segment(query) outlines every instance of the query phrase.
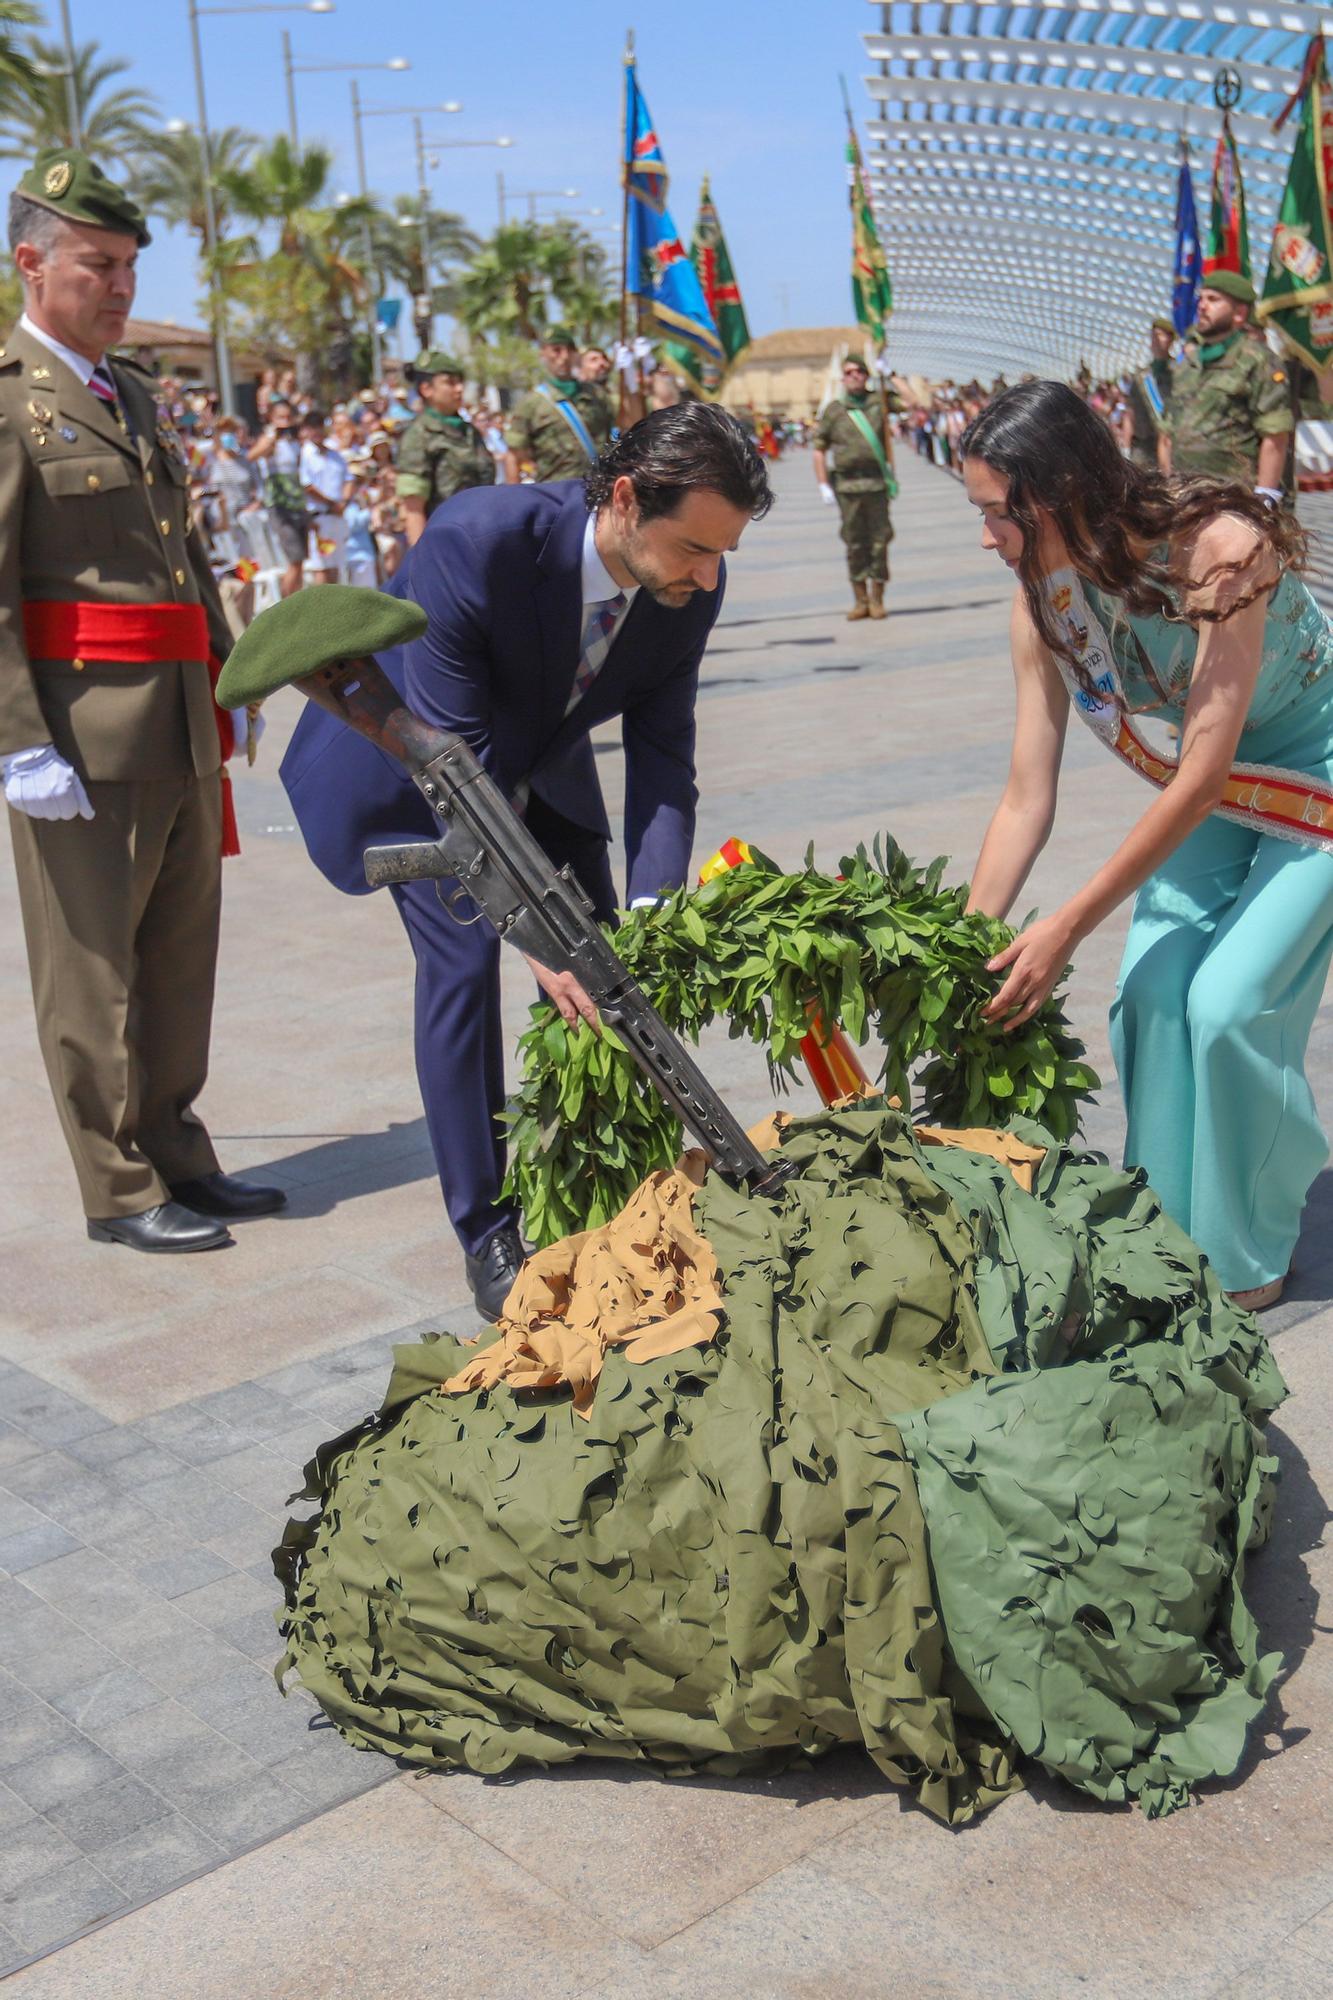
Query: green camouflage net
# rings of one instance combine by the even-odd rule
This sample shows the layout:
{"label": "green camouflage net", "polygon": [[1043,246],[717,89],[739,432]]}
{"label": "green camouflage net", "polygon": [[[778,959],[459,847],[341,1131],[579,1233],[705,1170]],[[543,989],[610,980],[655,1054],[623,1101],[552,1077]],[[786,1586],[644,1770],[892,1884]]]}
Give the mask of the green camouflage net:
{"label": "green camouflage net", "polygon": [[714,1343],[644,1363],[609,1351],[588,1421],[559,1392],[440,1394],[438,1387],[469,1355],[446,1335],[401,1350],[381,1415],[324,1448],[307,1471],[314,1518],[292,1522],[275,1560],[288,1590],[285,1660],[351,1742],[418,1762],[487,1772],[590,1755],[641,1758],[668,1772],[733,1774],[857,1744],[940,1818],[959,1823],[1014,1789],[1020,1751],[1102,1798],[1138,1798],[1151,1813],[1182,1803],[1196,1778],[1233,1771],[1278,1662],[1263,1658],[1240,1589],[1245,1545],[1258,1537],[1269,1466],[1257,1427],[1285,1392],[1265,1344],[1140,1181],[1052,1146],[1031,1196],[982,1155],[921,1148],[904,1118],[880,1105],[798,1121],[783,1140],[799,1171],[770,1202],[707,1180],[695,1211],[722,1269],[727,1323]]}

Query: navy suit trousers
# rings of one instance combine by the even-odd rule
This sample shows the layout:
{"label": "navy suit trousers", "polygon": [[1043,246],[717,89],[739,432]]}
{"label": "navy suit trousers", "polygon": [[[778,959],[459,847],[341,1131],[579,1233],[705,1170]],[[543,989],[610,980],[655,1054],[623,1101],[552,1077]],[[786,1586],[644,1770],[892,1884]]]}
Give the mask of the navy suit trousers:
{"label": "navy suit trousers", "polygon": [[[391,891],[415,954],[415,1052],[420,1089],[447,1213],[466,1253],[476,1256],[497,1228],[518,1222],[513,1206],[499,1197],[505,1170],[504,1131],[497,1121],[505,1106],[504,1053],[500,998],[500,943],[493,930],[467,898],[459,898],[460,921],[445,904],[454,882],[394,884]],[[570,863],[602,922],[614,920],[615,897],[605,841],[556,813],[534,794],[524,814],[529,829],[557,867]]]}

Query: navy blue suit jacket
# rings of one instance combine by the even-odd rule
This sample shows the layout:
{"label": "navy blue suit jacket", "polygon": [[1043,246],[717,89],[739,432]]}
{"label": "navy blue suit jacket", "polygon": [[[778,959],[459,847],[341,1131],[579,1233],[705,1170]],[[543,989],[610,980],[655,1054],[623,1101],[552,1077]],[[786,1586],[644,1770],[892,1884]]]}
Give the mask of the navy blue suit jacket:
{"label": "navy blue suit jacket", "polygon": [[[506,793],[525,780],[546,803],[580,827],[609,840],[610,832],[588,731],[620,714],[626,761],[625,837],[628,899],[655,894],[686,880],[695,824],[694,715],[699,663],[722,600],[725,579],[678,611],[658,605],[642,590],[637,594],[596,681],[567,717],[583,622],[581,564],[587,512],[581,481],[466,489],[437,509],[391,588],[421,605],[430,620],[425,637],[379,662],[422,719],[464,736]],[[399,764],[311,703],[295,731],[279,772],[313,861],[334,885],[350,893],[364,893],[363,850],[370,844],[437,837],[433,817]]]}

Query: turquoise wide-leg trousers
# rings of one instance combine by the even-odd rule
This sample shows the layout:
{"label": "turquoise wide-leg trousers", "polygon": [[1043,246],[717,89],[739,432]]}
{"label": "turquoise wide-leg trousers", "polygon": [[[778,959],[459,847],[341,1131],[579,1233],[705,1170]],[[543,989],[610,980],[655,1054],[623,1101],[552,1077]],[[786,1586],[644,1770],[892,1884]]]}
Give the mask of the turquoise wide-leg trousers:
{"label": "turquoise wide-leg trousers", "polygon": [[1111,1015],[1112,1046],[1128,1112],[1125,1165],[1143,1167],[1167,1211],[1205,1250],[1228,1291],[1252,1288],[1287,1273],[1309,1187],[1329,1156],[1304,1068],[1306,1047],[1333,953],[1333,854],[1247,830],[1213,815],[1194,832],[1138,892]]}

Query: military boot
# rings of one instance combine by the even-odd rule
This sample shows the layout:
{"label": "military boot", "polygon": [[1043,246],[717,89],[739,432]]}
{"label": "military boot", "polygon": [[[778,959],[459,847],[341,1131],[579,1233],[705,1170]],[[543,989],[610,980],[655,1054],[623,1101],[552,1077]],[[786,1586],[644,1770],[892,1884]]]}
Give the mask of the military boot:
{"label": "military boot", "polygon": [[867,619],[872,615],[869,603],[867,585],[862,579],[853,582],[854,600],[853,608],[847,612],[846,617],[849,622]]}
{"label": "military boot", "polygon": [[873,619],[885,619],[888,615],[884,602],[885,582],[881,579],[872,579],[869,583],[869,597],[868,616]]}

